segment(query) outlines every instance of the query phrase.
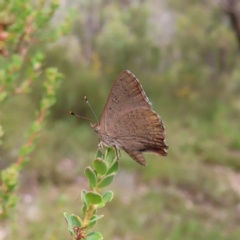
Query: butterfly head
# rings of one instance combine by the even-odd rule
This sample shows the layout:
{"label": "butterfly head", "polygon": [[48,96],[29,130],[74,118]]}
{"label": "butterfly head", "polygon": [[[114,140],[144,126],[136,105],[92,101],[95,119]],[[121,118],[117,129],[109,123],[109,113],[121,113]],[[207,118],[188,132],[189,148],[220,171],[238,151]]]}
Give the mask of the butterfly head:
{"label": "butterfly head", "polygon": [[91,124],[91,126],[96,133],[97,133],[101,130],[100,129],[99,123],[94,123],[96,124]]}

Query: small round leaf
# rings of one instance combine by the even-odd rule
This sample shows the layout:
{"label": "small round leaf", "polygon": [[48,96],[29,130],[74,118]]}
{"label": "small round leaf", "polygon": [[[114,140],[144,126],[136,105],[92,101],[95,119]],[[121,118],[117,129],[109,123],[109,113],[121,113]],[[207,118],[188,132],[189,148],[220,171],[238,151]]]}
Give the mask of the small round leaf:
{"label": "small round leaf", "polygon": [[111,184],[114,178],[115,174],[112,174],[108,175],[101,180],[98,184],[98,186],[99,188],[103,188]]}
{"label": "small round leaf", "polygon": [[113,197],[114,193],[112,191],[108,191],[106,192],[102,195],[103,199],[103,202],[106,203],[111,201]]}
{"label": "small round leaf", "polygon": [[118,174],[117,173],[119,169],[119,161],[116,159],[113,163],[113,165],[112,163],[107,172],[107,176],[108,175],[112,173]]}
{"label": "small round leaf", "polygon": [[115,149],[113,148],[108,148],[105,152],[105,160],[108,164],[109,165],[114,161],[116,153],[115,154]]}
{"label": "small round leaf", "polygon": [[96,232],[92,232],[87,235],[87,240],[102,240],[103,238],[101,234],[102,233]]}
{"label": "small round leaf", "polygon": [[89,181],[91,187],[94,187],[92,188],[96,187],[97,182],[97,178],[95,173],[91,167],[87,167],[85,170],[85,174]]}
{"label": "small round leaf", "polygon": [[94,167],[99,174],[102,175],[106,174],[107,170],[107,166],[106,162],[98,158],[99,159],[94,160],[94,164],[93,162]]}
{"label": "small round leaf", "polygon": [[73,231],[74,226],[81,227],[82,225],[82,220],[77,216],[73,214],[69,215],[68,213],[64,213],[64,217],[66,218],[68,225],[68,229],[70,232],[72,236],[74,233],[74,229]]}
{"label": "small round leaf", "polygon": [[87,201],[93,204],[100,204],[102,201],[103,200],[101,195],[97,193],[93,192],[88,192],[88,194],[87,192],[85,196],[87,200]]}
{"label": "small round leaf", "polygon": [[72,221],[73,226],[76,226],[80,228],[82,225],[82,220],[77,216],[73,214],[70,216]]}
{"label": "small round leaf", "polygon": [[105,206],[105,203],[103,202],[99,204],[96,206],[99,208],[101,208]]}

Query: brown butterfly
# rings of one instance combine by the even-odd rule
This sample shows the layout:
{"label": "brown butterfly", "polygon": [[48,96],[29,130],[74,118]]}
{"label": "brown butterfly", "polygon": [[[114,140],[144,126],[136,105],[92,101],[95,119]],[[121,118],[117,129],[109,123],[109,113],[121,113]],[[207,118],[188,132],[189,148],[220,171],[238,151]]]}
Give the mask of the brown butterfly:
{"label": "brown butterfly", "polygon": [[137,162],[142,165],[146,166],[147,164],[142,152],[149,152],[164,156],[166,156],[168,147],[165,141],[165,132],[163,123],[160,117],[156,112],[152,110],[152,105],[145,93],[137,78],[129,71],[125,70],[117,77],[112,87],[105,106],[99,123],[92,125],[93,128],[100,138],[100,142],[99,146],[102,150],[104,146],[111,147],[115,147],[115,149],[122,149]]}

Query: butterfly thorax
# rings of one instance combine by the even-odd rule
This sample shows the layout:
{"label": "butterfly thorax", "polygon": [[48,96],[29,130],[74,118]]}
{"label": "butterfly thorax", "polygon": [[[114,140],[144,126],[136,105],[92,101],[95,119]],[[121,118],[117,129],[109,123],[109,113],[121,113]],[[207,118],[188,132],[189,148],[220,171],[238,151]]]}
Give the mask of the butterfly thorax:
{"label": "butterfly thorax", "polygon": [[120,148],[121,147],[116,138],[114,138],[110,136],[106,133],[104,133],[100,131],[100,127],[99,123],[97,123],[93,125],[91,123],[91,125],[94,130],[98,135],[101,141],[105,146],[110,147],[114,146],[118,148]]}

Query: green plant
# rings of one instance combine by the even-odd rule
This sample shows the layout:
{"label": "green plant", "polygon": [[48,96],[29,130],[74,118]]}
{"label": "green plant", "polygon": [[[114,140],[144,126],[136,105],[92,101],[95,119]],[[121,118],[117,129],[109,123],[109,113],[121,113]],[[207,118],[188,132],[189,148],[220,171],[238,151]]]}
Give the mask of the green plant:
{"label": "green plant", "polygon": [[96,155],[96,158],[93,162],[93,168],[89,167],[85,168],[85,176],[87,177],[91,191],[82,190],[81,194],[81,198],[83,202],[82,212],[83,216],[83,219],[76,215],[72,214],[64,213],[66,219],[68,224],[68,228],[72,236],[76,239],[99,240],[103,239],[101,233],[93,231],[89,232],[95,225],[99,219],[103,218],[103,215],[96,215],[98,209],[104,207],[106,203],[111,201],[113,197],[113,192],[109,190],[101,194],[101,190],[111,184],[113,180],[119,169],[119,162],[115,155],[115,150],[110,148],[105,151],[104,158],[100,157],[101,153],[98,151]]}

